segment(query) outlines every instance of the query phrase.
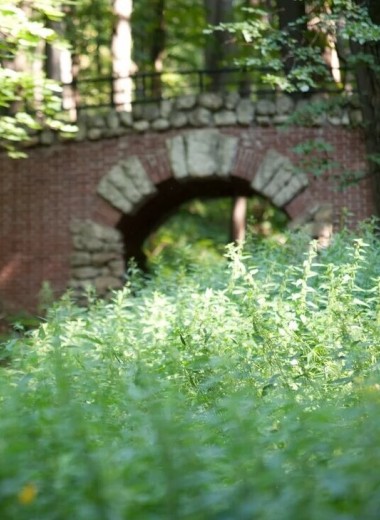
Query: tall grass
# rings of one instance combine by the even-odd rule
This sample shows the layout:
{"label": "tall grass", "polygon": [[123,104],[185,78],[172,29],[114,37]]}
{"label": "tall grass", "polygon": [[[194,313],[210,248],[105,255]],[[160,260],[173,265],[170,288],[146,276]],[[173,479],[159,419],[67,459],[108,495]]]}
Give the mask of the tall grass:
{"label": "tall grass", "polygon": [[303,236],[290,235],[283,247],[272,242],[248,243],[243,251],[229,247],[225,262],[206,269],[177,267],[177,271],[146,281],[137,273],[122,291],[115,293],[112,302],[92,301],[88,309],[75,307],[68,296],[52,309],[42,327],[23,338],[6,343],[5,352],[11,358],[8,367],[1,369],[0,387],[0,507],[2,519],[158,519],[231,520],[378,519],[380,510],[380,387],[379,372],[380,272],[379,245],[370,228],[364,228],[358,236],[339,234],[330,249],[318,252]]}

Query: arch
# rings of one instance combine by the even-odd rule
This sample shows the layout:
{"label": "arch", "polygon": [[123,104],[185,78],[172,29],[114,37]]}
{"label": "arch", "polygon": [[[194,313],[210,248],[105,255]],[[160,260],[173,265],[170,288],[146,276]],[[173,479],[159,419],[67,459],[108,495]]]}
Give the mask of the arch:
{"label": "arch", "polygon": [[261,195],[286,213],[286,205],[308,186],[308,176],[297,172],[290,159],[273,148],[267,150],[256,171],[250,171],[245,179],[238,173],[239,138],[233,135],[225,134],[214,128],[189,130],[164,139],[171,176],[165,181],[155,182],[152,173],[144,166],[143,155],[131,155],[119,161],[101,179],[97,187],[97,193],[109,204],[121,212],[121,217],[115,229],[88,220],[73,223],[72,230],[75,252],[71,259],[72,277],[70,286],[80,293],[89,284],[94,285],[99,294],[105,294],[109,288],[116,288],[122,286],[125,262],[133,256],[142,267],[146,259],[142,252],[142,246],[146,238],[183,203],[197,197],[210,198],[226,196],[234,197],[241,196]]}
{"label": "arch", "polygon": [[214,128],[185,131],[173,137],[167,138],[165,142],[172,176],[166,181],[155,184],[144,167],[140,157],[133,155],[117,163],[100,181],[97,192],[113,206],[123,212],[118,227],[124,238],[126,260],[134,256],[140,266],[144,266],[145,260],[141,249],[143,243],[150,233],[181,204],[195,197],[208,197],[249,195],[258,194],[270,200],[273,204],[281,209],[302,190],[308,186],[307,175],[297,173],[289,158],[272,149],[267,151],[252,180],[242,179],[235,174],[239,145],[239,140],[237,136],[225,134]]}
{"label": "arch", "polygon": [[[214,128],[188,131],[165,140],[172,177],[178,181],[219,178],[228,179],[239,176],[236,171],[239,139],[232,135],[227,135]],[[133,214],[154,195],[158,193],[158,185],[152,180],[144,167],[140,158],[136,155],[132,155],[118,163],[102,178],[97,188],[98,194],[124,214]],[[266,197],[276,206],[282,209],[301,191],[308,186],[308,179],[306,175],[298,172],[288,157],[271,148],[266,153],[256,172],[250,172],[251,188],[260,195]]]}

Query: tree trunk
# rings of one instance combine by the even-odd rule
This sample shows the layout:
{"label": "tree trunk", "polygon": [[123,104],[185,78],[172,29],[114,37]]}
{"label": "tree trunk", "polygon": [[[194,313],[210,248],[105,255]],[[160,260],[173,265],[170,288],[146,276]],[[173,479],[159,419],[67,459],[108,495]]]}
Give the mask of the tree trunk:
{"label": "tree trunk", "polygon": [[233,202],[231,224],[231,237],[233,242],[237,243],[245,241],[246,227],[247,199],[247,197],[239,196],[234,198]]}
{"label": "tree trunk", "polygon": [[[304,35],[307,29],[306,21],[300,21],[301,17],[305,17],[305,5],[304,1],[296,0],[277,0],[277,4],[279,23],[280,29],[287,32],[290,38],[296,40],[299,45],[302,46]],[[282,48],[282,53],[284,61],[284,66],[286,74],[290,72],[294,64],[294,59],[290,49],[285,42]],[[292,26],[295,22],[299,22],[296,26]]]}
{"label": "tree trunk", "polygon": [[154,22],[150,57],[154,72],[158,73],[158,75],[153,77],[152,84],[152,94],[154,98],[161,98],[162,94],[162,85],[160,73],[163,71],[163,54],[165,49],[166,39],[166,34],[164,14],[165,0],[155,0],[154,5],[152,6],[154,13]]}
{"label": "tree trunk", "polygon": [[[73,66],[71,54],[68,49],[61,49],[48,43],[47,42],[45,50],[46,57],[45,66],[46,75],[49,79],[53,79],[59,83],[63,83],[62,98],[62,108],[70,113],[72,119],[75,119],[76,114],[75,97],[72,87],[73,77]],[[64,35],[65,31],[62,22],[50,22],[49,25],[58,35]]]}
{"label": "tree trunk", "polygon": [[114,0],[113,7],[115,18],[115,24],[112,42],[113,82],[113,102],[116,107],[121,110],[130,110],[132,99],[132,81],[130,76],[132,72],[132,37],[131,32],[130,19],[132,12],[132,0]]}
{"label": "tree trunk", "polygon": [[[227,79],[222,73],[212,73],[223,66],[227,60],[231,50],[231,44],[229,43],[230,35],[224,31],[215,31],[207,40],[207,44],[205,50],[205,68],[209,71],[210,83],[210,91],[222,91]],[[232,22],[232,16],[233,0],[204,0],[204,4],[206,15],[206,20],[209,25],[216,26],[223,22]]]}
{"label": "tree trunk", "polygon": [[[376,212],[376,216],[380,218],[380,75],[369,65],[364,63],[357,68],[356,72],[357,82],[363,117],[365,135],[366,139],[366,146],[369,157],[369,173],[373,179],[373,193]],[[353,53],[364,53],[372,57],[375,66],[380,68],[380,42],[367,43],[362,46],[352,41],[351,48]],[[380,3],[376,0],[369,0],[367,4],[370,16],[374,24],[380,25]],[[363,2],[357,1],[358,5]]]}

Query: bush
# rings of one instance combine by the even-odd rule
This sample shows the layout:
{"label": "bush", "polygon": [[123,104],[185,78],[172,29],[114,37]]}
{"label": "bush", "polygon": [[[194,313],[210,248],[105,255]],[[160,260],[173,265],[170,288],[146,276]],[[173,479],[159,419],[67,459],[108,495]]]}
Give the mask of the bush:
{"label": "bush", "polygon": [[243,252],[230,246],[225,264],[219,263],[215,269],[184,269],[147,281],[137,276],[109,302],[93,301],[88,309],[78,308],[66,297],[52,309],[46,322],[37,330],[4,345],[12,360],[11,367],[1,369],[0,448],[0,492],[2,519],[165,519],[224,520],[230,519],[333,520],[364,519],[377,520],[380,504],[378,461],[380,457],[379,305],[380,269],[378,242],[369,229],[363,229],[360,238],[342,233],[328,250],[319,252],[302,236],[290,235],[283,247],[272,242],[249,243]]}

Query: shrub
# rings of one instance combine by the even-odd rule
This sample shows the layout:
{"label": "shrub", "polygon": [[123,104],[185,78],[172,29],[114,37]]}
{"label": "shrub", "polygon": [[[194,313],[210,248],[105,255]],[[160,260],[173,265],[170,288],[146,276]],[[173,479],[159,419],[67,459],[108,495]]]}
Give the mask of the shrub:
{"label": "shrub", "polygon": [[10,367],[1,369],[0,446],[0,494],[2,519],[192,519],[196,520],[259,519],[360,519],[377,520],[380,504],[378,461],[380,457],[379,305],[380,269],[378,242],[368,227],[363,229],[360,237],[340,234],[329,249],[319,252],[302,236],[290,235],[283,247],[270,242],[250,243],[243,251],[229,247],[225,262],[214,267],[185,269],[147,281],[136,275],[123,290],[115,293],[112,302],[93,301],[87,310],[75,306],[67,296],[50,310],[47,321],[24,338],[10,341],[4,347],[13,360]]}

